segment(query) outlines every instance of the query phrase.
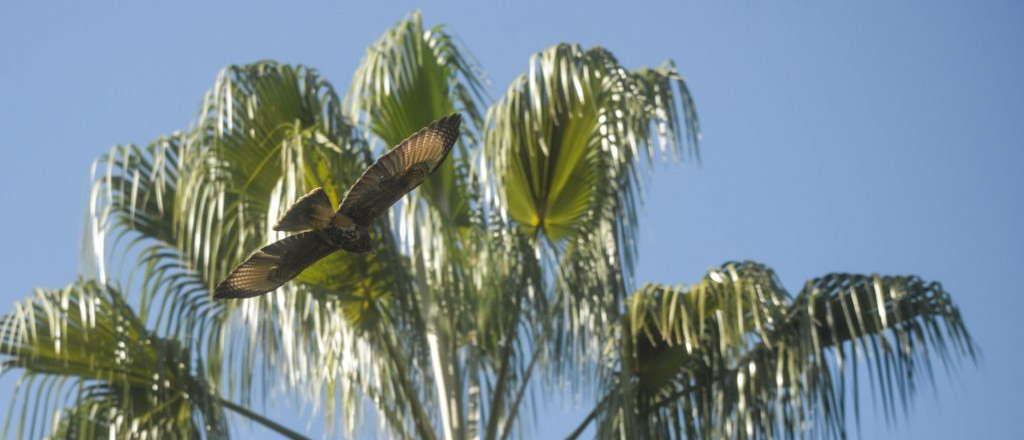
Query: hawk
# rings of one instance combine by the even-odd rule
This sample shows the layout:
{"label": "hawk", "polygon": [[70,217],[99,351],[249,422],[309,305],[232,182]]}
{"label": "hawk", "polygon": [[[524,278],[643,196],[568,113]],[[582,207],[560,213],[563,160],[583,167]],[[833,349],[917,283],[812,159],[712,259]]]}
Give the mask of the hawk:
{"label": "hawk", "polygon": [[421,184],[446,158],[458,137],[461,118],[459,114],[452,114],[436,121],[416,132],[369,166],[347,192],[336,212],[323,189],[319,187],[297,200],[280,219],[274,228],[278,231],[299,232],[259,249],[232,271],[215,289],[214,298],[249,298],[272,291],[295,277],[309,266],[332,253],[341,250],[357,253],[370,252],[371,244],[368,230],[375,219],[403,196]]}

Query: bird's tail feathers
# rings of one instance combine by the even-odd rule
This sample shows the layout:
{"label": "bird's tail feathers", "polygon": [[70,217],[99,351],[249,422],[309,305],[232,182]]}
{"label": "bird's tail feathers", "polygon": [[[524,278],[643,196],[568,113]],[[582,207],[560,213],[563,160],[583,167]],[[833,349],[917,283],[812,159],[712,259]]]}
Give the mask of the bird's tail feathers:
{"label": "bird's tail feathers", "polygon": [[322,187],[318,187],[309,193],[298,199],[281,218],[275,226],[274,230],[281,231],[296,232],[322,229],[328,226],[335,213],[330,201]]}

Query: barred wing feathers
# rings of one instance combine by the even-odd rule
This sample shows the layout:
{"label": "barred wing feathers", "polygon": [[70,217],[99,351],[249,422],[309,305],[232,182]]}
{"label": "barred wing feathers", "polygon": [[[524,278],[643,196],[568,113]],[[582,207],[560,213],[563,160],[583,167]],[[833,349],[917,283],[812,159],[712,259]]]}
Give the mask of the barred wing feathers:
{"label": "barred wing feathers", "polygon": [[461,118],[459,114],[452,114],[436,121],[412,135],[380,158],[363,173],[346,195],[339,208],[338,212],[352,218],[356,224],[367,227],[384,211],[406,194],[421,184],[446,158],[458,137]]}
{"label": "barred wing feathers", "polygon": [[279,287],[296,276],[309,266],[339,249],[322,239],[319,232],[309,231],[293,235],[266,246],[254,253],[244,262],[232,271],[225,280],[218,285],[215,291],[215,298],[249,298],[269,292]]}

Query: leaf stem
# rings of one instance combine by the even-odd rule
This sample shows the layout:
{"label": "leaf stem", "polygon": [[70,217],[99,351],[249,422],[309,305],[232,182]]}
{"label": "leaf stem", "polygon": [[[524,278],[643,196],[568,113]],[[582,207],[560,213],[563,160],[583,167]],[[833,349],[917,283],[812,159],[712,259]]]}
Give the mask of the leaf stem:
{"label": "leaf stem", "polygon": [[261,415],[256,413],[251,410],[220,397],[218,397],[219,402],[222,406],[231,410],[264,426],[279,433],[283,436],[295,440],[311,440],[311,439],[289,429]]}
{"label": "leaf stem", "polygon": [[510,434],[524,395],[527,387],[530,382],[530,378],[536,364],[540,356],[541,350],[543,346],[540,341],[535,341],[536,347],[531,360],[526,370],[509,411],[509,415],[507,416],[503,430],[501,432],[500,440],[506,440]]}
{"label": "leaf stem", "polygon": [[602,412],[609,402],[612,396],[611,390],[594,408],[580,424],[577,428],[566,437],[565,440],[574,440],[578,438],[586,428],[596,417],[601,412]]}
{"label": "leaf stem", "polygon": [[422,439],[431,440],[438,440],[436,434],[431,425],[430,420],[418,395],[415,387],[410,380],[411,376],[406,368],[406,363],[409,362],[386,334],[380,338],[385,347],[387,354],[392,362],[398,373],[398,383],[402,391],[408,398],[417,431]]}

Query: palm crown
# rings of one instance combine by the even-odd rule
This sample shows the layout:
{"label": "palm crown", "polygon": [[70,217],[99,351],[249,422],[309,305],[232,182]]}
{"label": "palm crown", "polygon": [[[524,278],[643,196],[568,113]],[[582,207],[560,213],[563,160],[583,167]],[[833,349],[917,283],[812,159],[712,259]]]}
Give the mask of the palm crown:
{"label": "palm crown", "polygon": [[[866,372],[887,414],[896,415],[937,359],[944,363],[974,356],[973,344],[957,310],[939,284],[910,276],[831,274],[811,280],[795,294],[785,290],[769,267],[753,262],[726,262],[692,285],[639,284],[633,277],[640,184],[651,162],[698,157],[699,124],[688,88],[673,65],[628,70],[606,49],[559,44],[532,56],[528,68],[489,109],[477,66],[441,27],[424,28],[418,12],[390,29],[369,49],[344,99],[313,69],[267,61],[225,68],[205,98],[193,129],[163,137],[145,146],[118,145],[96,163],[87,236],[89,272],[64,290],[39,290],[0,323],[3,369],[19,368],[24,382],[7,415],[20,421],[7,428],[18,437],[229,437],[226,409],[294,438],[299,435],[248,408],[254,398],[279,385],[324,411],[327,422],[353,434],[362,412],[371,407],[383,430],[393,438],[504,439],[522,430],[528,394],[555,387],[594,399],[594,407],[570,438],[593,426],[599,438],[708,438],[845,437],[848,390],[859,408],[856,370]],[[273,226],[294,200],[318,186],[335,207],[375,156],[375,146],[392,146],[427,124],[455,111],[464,116],[464,127],[450,157],[414,192],[369,228],[378,245],[374,254],[333,253],[273,293],[238,303],[213,300],[211,289],[255,248],[284,237]]]}

